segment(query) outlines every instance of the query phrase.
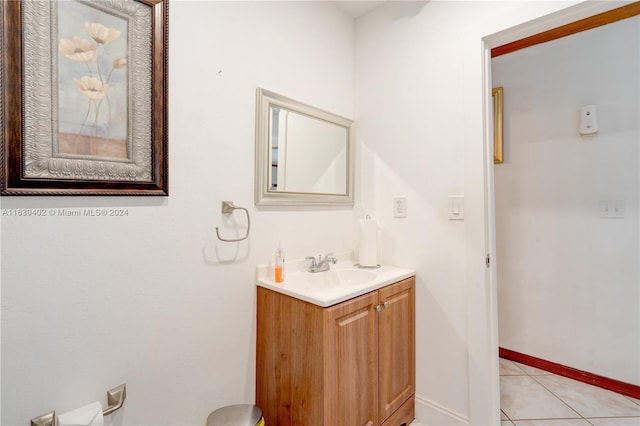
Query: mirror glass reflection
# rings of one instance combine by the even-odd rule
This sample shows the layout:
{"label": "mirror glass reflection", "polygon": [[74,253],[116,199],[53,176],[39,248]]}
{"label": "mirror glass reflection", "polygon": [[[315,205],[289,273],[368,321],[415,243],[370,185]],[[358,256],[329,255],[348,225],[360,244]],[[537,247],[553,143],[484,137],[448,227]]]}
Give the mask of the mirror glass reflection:
{"label": "mirror glass reflection", "polygon": [[271,169],[269,187],[271,191],[345,195],[347,191],[347,159],[348,131],[346,127],[285,109],[279,106],[270,107],[271,123],[270,142],[271,150]]}

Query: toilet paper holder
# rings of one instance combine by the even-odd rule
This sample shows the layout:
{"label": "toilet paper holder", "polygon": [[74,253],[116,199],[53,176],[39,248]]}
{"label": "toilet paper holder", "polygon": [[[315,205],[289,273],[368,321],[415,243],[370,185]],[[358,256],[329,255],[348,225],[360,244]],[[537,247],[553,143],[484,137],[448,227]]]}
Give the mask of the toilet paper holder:
{"label": "toilet paper holder", "polygon": [[[126,398],[126,384],[123,384],[107,391],[107,399],[108,407],[102,411],[103,416],[109,415],[123,406],[124,401]],[[58,419],[55,410],[32,419],[30,425],[33,426],[58,426]]]}

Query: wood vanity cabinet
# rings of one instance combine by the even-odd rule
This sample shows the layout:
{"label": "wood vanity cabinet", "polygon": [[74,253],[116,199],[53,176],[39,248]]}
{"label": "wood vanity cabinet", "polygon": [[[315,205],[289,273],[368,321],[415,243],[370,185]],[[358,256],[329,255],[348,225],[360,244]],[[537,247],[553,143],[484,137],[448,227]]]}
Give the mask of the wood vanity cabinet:
{"label": "wood vanity cabinet", "polygon": [[262,287],[257,288],[257,331],[256,404],[262,409],[266,425],[312,425],[341,426],[377,425],[390,426],[408,425],[414,418],[415,370],[415,277],[411,277],[377,290],[329,307],[324,308]]}

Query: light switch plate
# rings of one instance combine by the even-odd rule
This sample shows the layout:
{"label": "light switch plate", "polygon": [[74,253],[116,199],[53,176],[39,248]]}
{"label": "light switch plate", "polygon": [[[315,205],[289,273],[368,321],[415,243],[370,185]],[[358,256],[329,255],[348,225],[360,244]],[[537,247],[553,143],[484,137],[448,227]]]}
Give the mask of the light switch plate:
{"label": "light switch plate", "polygon": [[458,195],[453,195],[448,197],[449,202],[448,215],[449,220],[464,220],[464,196]]}

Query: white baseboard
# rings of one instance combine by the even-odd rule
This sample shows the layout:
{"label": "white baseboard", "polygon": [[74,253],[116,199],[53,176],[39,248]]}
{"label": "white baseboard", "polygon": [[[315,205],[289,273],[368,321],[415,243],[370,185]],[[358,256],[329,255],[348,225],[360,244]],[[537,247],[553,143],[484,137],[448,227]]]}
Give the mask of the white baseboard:
{"label": "white baseboard", "polygon": [[415,395],[415,415],[416,419],[414,423],[421,425],[446,426],[454,426],[469,425],[469,420],[468,416],[464,415],[425,398]]}

